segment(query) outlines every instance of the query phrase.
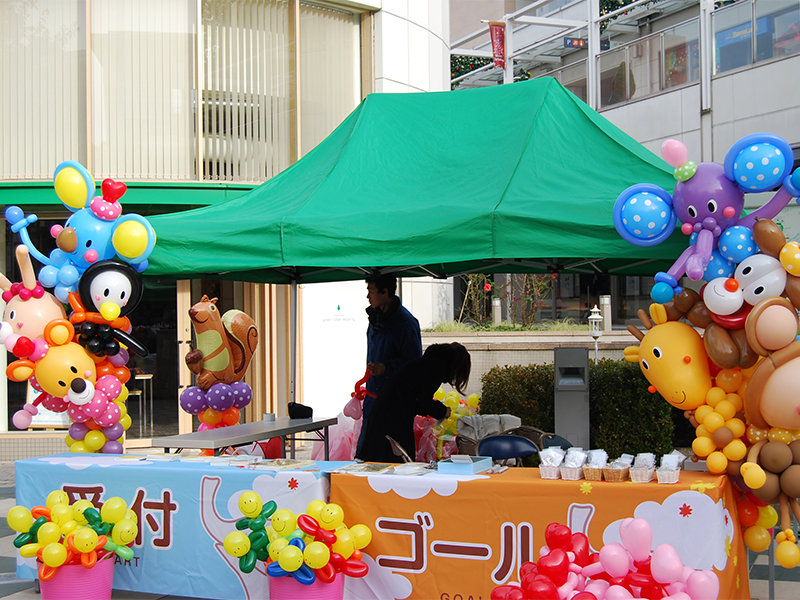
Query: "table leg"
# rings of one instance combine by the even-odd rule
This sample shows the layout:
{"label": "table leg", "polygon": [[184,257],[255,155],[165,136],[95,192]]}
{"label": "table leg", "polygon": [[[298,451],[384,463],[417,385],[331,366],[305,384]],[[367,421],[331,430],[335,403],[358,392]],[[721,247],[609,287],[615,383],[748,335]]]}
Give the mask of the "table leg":
{"label": "table leg", "polygon": [[329,427],[325,425],[324,430],[324,453],[325,461],[329,461],[330,460],[329,455],[329,445],[328,441]]}
{"label": "table leg", "polygon": [[286,458],[286,452],[285,448],[286,440],[286,436],[281,436],[281,450],[280,454],[281,458]]}

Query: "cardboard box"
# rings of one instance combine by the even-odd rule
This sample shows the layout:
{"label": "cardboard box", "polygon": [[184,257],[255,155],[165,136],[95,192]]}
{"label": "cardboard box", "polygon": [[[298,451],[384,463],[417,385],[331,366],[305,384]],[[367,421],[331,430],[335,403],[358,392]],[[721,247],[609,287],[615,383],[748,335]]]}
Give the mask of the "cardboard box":
{"label": "cardboard box", "polygon": [[450,459],[443,460],[438,462],[438,473],[445,474],[472,475],[483,472],[491,468],[493,462],[491,457],[477,456],[470,456],[470,462],[457,462]]}

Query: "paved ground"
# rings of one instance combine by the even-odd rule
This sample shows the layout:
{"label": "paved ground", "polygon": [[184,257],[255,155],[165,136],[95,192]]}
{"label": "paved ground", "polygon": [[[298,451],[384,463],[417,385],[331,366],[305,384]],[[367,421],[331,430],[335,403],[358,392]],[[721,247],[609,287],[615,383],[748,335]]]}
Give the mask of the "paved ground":
{"label": "paved ground", "polygon": [[[19,579],[15,577],[17,549],[13,545],[13,540],[16,534],[5,522],[5,517],[9,509],[16,505],[15,492],[14,463],[0,461],[0,536],[0,597],[6,597],[16,600],[41,600],[41,596],[35,588],[35,581]],[[759,554],[749,553],[751,598],[759,600],[798,600],[800,594],[800,567],[788,570],[776,565],[775,596],[770,598],[768,586],[769,569],[768,564],[768,555],[764,553]],[[111,600],[184,600],[181,596],[166,596],[114,590]]]}

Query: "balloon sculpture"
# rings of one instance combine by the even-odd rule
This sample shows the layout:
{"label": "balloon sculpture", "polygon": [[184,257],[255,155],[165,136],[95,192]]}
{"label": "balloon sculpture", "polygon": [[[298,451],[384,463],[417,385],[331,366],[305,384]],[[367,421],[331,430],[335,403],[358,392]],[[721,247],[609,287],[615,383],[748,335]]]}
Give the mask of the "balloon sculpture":
{"label": "balloon sculpture", "polygon": [[[40,395],[12,417],[13,424],[20,429],[29,427],[40,405],[54,412],[67,412],[73,422],[65,439],[71,451],[117,453],[124,451],[121,440],[131,421],[126,408],[129,350],[145,357],[148,350],[130,336],[131,326],[128,316],[140,302],[143,288],[140,275],[155,244],[155,233],[145,218],[134,214],[122,216],[121,198],[127,190],[126,184],[107,179],[102,184],[103,195],[94,197],[95,181],[80,164],[69,161],[60,164],[55,171],[55,190],[65,206],[74,213],[63,227],[55,226],[51,230],[58,247],[46,257],[33,246],[27,228],[38,219],[35,214],[25,217],[18,207],[9,207],[5,214],[13,232],[19,233],[24,245],[17,248],[17,257],[23,276],[23,283],[11,284],[4,277],[0,282],[7,303],[0,338],[16,358],[7,368],[7,378],[17,382],[27,381]],[[30,255],[46,265],[39,272],[39,282],[35,281]],[[68,320],[62,303],[67,302],[73,308]],[[54,288],[55,298],[43,289]]]}
{"label": "balloon sculpture", "polygon": [[653,534],[648,520],[629,518],[620,523],[621,543],[614,542],[606,545],[598,552],[592,552],[586,534],[573,532],[565,525],[552,522],[545,530],[546,546],[540,550],[540,558],[536,563],[528,562],[521,564],[519,585],[505,585],[495,588],[491,595],[491,600],[624,600],[632,598],[675,600],[717,600],[719,593],[719,579],[713,571],[693,569],[684,565],[675,548],[668,544],[661,544],[652,550]]}
{"label": "balloon sculpture", "polygon": [[73,213],[63,226],[54,226],[51,231],[58,247],[47,256],[41,253],[33,244],[27,230],[28,226],[39,219],[35,214],[25,217],[22,210],[16,206],[7,207],[5,214],[13,232],[18,233],[34,257],[45,265],[39,272],[39,278],[44,287],[55,288],[55,295],[62,302],[67,302],[69,292],[75,291],[81,275],[91,264],[117,256],[140,272],[145,271],[156,240],[154,229],[145,218],[135,214],[122,215],[122,207],[119,200],[126,192],[127,185],[108,178],[102,182],[102,196],[94,197],[95,182],[84,166],[72,161],[65,161],[56,168],[54,179],[55,191],[65,207]]}
{"label": "balloon sculpture", "polygon": [[466,400],[461,398],[457,392],[453,391],[446,392],[440,387],[434,395],[435,399],[440,401],[451,410],[450,416],[440,423],[431,417],[417,416],[414,423],[416,450],[416,460],[420,462],[426,462],[443,460],[458,452],[456,441],[458,420],[462,417],[477,414],[479,410],[480,396],[476,394],[470,394]]}
{"label": "balloon sculpture", "polygon": [[[242,494],[239,500],[239,508],[245,516],[236,523],[237,531],[229,533],[224,540],[224,549],[230,555],[239,558],[239,569],[246,574],[252,572],[258,559],[266,563],[266,574],[272,577],[292,577],[301,584],[311,585],[318,579],[324,583],[331,583],[339,573],[353,577],[363,577],[368,573],[368,567],[361,559],[361,550],[370,543],[372,535],[368,527],[360,524],[347,528],[344,524],[344,513],[339,505],[315,500],[309,504],[304,514],[296,515],[287,509],[278,509],[274,501],[263,504],[257,492],[247,491]],[[271,516],[271,525],[265,524]],[[250,528],[249,535],[243,532]]]}
{"label": "balloon sculpture", "polygon": [[234,425],[239,422],[240,410],[249,404],[252,398],[252,389],[242,380],[258,345],[258,331],[254,321],[240,310],[229,310],[221,316],[216,304],[217,298],[210,299],[205,295],[188,311],[196,334],[197,349],[192,349],[185,357],[186,364],[197,376],[197,386],[188,387],[180,396],[181,407],[187,412],[198,416],[201,421],[199,431]]}
{"label": "balloon sculpture", "polygon": [[39,563],[38,572],[40,581],[48,581],[56,575],[58,568],[64,565],[79,564],[90,570],[101,560],[113,560],[115,554],[124,560],[130,560],[133,556],[132,545],[138,533],[138,518],[122,498],[113,497],[106,500],[99,511],[86,499],[79,500],[70,505],[67,494],[60,490],[55,490],[47,496],[46,506],[36,506],[31,509],[23,506],[15,506],[7,512],[7,522],[9,527],[18,533],[13,543],[23,558],[37,558]]}
{"label": "balloon sculpture", "polygon": [[[771,220],[792,198],[800,195],[800,169],[791,173],[791,151],[782,139],[764,133],[740,139],[729,151],[724,165],[687,163],[686,147],[672,139],[661,147],[678,180],[673,197],[655,186],[637,185],[620,194],[614,209],[614,222],[622,237],[637,245],[654,245],[667,238],[673,225],[657,219],[681,218],[683,232],[692,235],[692,243],[668,272],[656,275],[650,318],[641,310],[639,315],[648,332],[628,327],[642,345],[625,349],[626,360],[638,362],[653,391],[659,391],[670,404],[684,410],[697,432],[692,448],[696,456],[705,459],[710,472],[729,474],[742,493],[740,503],[745,543],[751,550],[765,550],[771,541],[770,529],[780,521],[776,558],[783,567],[792,568],[800,564],[800,549],[791,526],[791,516],[800,519],[800,397],[796,384],[800,371],[797,311],[800,307],[800,243],[787,241],[781,228]],[[766,205],[744,217],[740,217],[744,192],[766,191],[781,187]],[[676,285],[683,273],[693,280],[707,280],[698,293]]]}
{"label": "balloon sculpture", "polygon": [[[681,232],[690,236],[690,245],[667,271],[658,273],[651,295],[654,302],[665,303],[682,290],[677,281],[685,274],[693,281],[731,274],[734,266],[755,251],[754,244],[733,243],[734,238],[748,238],[757,219],[774,217],[794,198],[800,196],[800,169],[791,174],[793,152],[787,142],[776,135],[760,133],[743,137],[729,149],[723,165],[713,162],[696,164],[688,159],[687,148],[678,140],[667,140],[662,145],[662,153],[666,161],[675,168],[676,185],[672,197],[666,190],[651,184],[637,184],[624,190],[615,203],[613,214],[615,228],[626,241],[638,246],[652,246],[664,242],[673,232],[677,218],[682,221]],[[744,194],[766,192],[780,186],[779,190],[765,205],[743,217]]]}

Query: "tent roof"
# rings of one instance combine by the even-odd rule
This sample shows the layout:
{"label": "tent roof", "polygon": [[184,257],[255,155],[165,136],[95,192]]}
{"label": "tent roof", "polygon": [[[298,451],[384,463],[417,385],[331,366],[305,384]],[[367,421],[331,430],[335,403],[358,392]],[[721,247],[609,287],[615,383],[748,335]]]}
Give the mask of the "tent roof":
{"label": "tent roof", "polygon": [[668,266],[653,261],[675,258],[686,246],[676,235],[657,248],[636,247],[623,240],[613,227],[612,208],[619,193],[632,184],[646,182],[673,189],[672,168],[587,106],[550,77],[518,83],[465,91],[407,94],[371,94],[331,134],[301,160],[251,192],[216,206],[149,218],[159,237],[145,275],[178,278],[207,277],[271,283],[331,281],[362,278],[367,271],[391,271],[404,276],[447,276],[468,272],[602,272],[649,275]]}

